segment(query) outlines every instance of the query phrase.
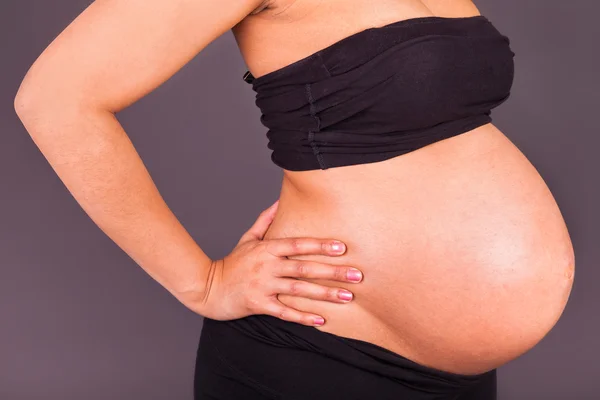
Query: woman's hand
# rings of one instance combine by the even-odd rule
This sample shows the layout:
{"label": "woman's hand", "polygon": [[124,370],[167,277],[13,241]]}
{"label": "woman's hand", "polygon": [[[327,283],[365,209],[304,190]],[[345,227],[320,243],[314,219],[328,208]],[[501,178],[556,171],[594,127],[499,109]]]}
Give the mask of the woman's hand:
{"label": "woman's hand", "polygon": [[352,294],[344,289],[325,286],[293,278],[317,278],[335,280],[343,282],[360,282],[362,278],[361,272],[352,267],[327,264],[312,261],[287,259],[287,256],[306,254],[317,254],[335,256],[343,255],[346,247],[340,242],[339,250],[332,245],[337,242],[333,240],[310,238],[283,238],[262,240],[274,217],[278,205],[278,201],[262,212],[254,224],[241,238],[232,252],[223,259],[213,261],[205,295],[202,315],[212,319],[221,320],[237,319],[254,314],[265,314],[274,316],[284,320],[311,326],[324,324],[324,320],[318,315],[298,311],[281,303],[276,296],[281,293],[340,303],[351,301],[339,296],[342,292]]}

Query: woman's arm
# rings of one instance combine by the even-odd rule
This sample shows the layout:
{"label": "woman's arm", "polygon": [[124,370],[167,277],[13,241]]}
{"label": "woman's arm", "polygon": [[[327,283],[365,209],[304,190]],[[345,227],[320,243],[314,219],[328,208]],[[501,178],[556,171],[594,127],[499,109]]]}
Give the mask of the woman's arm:
{"label": "woman's arm", "polygon": [[155,89],[179,70],[208,44],[240,21],[260,5],[264,0],[97,0],[86,9],[46,48],[27,73],[15,99],[15,108],[27,131],[72,195],[96,224],[151,276],[179,299],[188,291],[202,292],[212,261],[198,246],[164,202],[134,147],[113,113],[123,109]]}

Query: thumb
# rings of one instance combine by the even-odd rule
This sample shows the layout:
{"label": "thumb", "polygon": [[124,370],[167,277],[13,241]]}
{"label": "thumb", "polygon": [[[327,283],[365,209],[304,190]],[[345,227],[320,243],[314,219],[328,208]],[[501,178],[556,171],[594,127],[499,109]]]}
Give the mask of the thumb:
{"label": "thumb", "polygon": [[245,232],[242,236],[238,244],[248,241],[253,240],[262,240],[273,220],[279,205],[279,199],[268,208],[260,213],[259,217],[257,219],[248,231]]}

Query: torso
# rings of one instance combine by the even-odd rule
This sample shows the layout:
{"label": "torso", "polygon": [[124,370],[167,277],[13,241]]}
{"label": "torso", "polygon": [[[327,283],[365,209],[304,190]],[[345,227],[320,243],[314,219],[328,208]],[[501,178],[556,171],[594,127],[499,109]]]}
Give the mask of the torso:
{"label": "torso", "polygon": [[[364,281],[358,285],[322,280],[310,280],[324,285],[348,288],[356,298],[349,304],[339,304],[279,294],[280,301],[289,306],[321,315],[327,320],[326,325],[315,329],[374,343],[429,367],[461,374],[478,374],[497,367],[521,355],[540,341],[556,323],[565,306],[573,283],[574,255],[568,232],[555,200],[538,172],[512,142],[493,124],[489,123],[465,133],[381,162],[310,171],[284,171],[278,212],[264,239],[299,236],[341,239],[347,244],[348,251],[341,257],[295,256],[290,258],[356,266],[364,272]],[[258,77],[289,64],[357,31],[403,19],[434,15],[451,17],[477,15],[479,10],[469,1],[417,1],[379,0],[377,4],[364,0],[285,0],[258,14],[247,18],[233,30],[251,72]]]}

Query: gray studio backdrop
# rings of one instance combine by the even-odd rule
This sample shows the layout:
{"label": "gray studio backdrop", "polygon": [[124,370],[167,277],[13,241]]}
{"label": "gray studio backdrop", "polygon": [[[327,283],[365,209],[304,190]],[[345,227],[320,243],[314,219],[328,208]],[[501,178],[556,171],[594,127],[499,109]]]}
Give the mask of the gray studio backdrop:
{"label": "gray studio backdrop", "polygon": [[[74,400],[191,399],[195,354],[203,319],[184,307],[144,272],[93,223],[68,192],[26,132],[13,109],[13,97],[27,69],[50,41],[76,17],[91,1],[0,0],[0,10],[0,252],[0,400]],[[552,332],[531,352],[499,369],[500,400],[600,400],[600,292],[599,247],[596,229],[600,222],[598,175],[600,171],[598,115],[600,84],[598,3],[583,0],[479,1],[476,6],[504,33],[510,36],[517,70],[511,99],[493,112],[494,123],[519,147],[538,169],[552,191],[567,222],[576,249],[577,269],[572,296],[563,316]],[[270,162],[265,128],[261,126],[251,87],[241,80],[246,68],[230,31],[219,38],[161,87],[117,115],[131,138],[170,208],[211,258],[224,257],[261,212],[278,197],[282,171]]]}

